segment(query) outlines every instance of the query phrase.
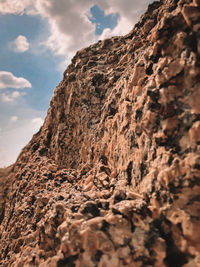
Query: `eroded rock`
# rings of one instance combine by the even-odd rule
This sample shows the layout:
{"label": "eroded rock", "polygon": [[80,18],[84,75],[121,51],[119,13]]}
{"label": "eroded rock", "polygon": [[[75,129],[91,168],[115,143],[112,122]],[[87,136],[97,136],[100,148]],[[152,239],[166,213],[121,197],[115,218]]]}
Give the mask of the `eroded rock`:
{"label": "eroded rock", "polygon": [[199,25],[199,1],[182,0],[176,1],[164,0],[150,5],[132,31],[124,37],[115,37],[99,42],[77,52],[55,91],[43,126],[22,151],[14,165],[6,169],[0,169],[0,266],[51,266],[101,267],[142,266],[200,266],[200,247],[199,224],[200,210],[199,201],[200,185],[199,181],[200,173],[200,107],[199,60],[200,56]]}

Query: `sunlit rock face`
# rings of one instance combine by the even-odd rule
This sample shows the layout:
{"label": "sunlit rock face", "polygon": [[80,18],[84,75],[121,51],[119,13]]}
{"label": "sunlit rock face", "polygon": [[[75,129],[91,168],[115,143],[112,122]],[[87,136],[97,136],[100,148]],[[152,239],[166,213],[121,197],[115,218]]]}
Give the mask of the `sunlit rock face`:
{"label": "sunlit rock face", "polygon": [[6,169],[0,169],[0,266],[51,266],[99,267],[144,266],[194,267],[200,265],[200,196],[200,155],[199,151],[200,143],[200,2],[196,0],[164,0],[150,5],[146,12],[128,35],[105,40],[77,52],[64,74],[63,79],[56,89],[44,124],[40,130],[22,151],[14,165]]}

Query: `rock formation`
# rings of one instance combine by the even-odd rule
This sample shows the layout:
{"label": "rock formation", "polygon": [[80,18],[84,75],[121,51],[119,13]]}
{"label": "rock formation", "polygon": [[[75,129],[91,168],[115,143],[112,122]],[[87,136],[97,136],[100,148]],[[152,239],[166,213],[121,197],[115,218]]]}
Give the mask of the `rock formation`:
{"label": "rock formation", "polygon": [[6,169],[0,169],[0,266],[25,266],[56,267],[66,266],[85,267],[158,266],[191,267],[200,266],[200,155],[199,151],[200,145],[200,0],[161,0],[150,5],[146,12],[128,35],[104,40],[78,52],[64,73],[63,79],[56,89],[43,126],[22,151],[15,164]]}

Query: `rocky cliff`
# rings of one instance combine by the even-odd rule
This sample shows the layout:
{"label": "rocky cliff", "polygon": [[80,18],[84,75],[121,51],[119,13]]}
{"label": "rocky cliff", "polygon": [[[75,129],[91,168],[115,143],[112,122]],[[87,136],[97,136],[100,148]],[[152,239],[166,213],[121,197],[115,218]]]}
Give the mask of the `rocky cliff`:
{"label": "rocky cliff", "polygon": [[4,170],[0,170],[0,266],[25,266],[56,267],[66,266],[85,267],[158,266],[191,267],[200,266],[200,155],[199,151],[200,145],[200,0],[163,0],[151,4],[129,35],[104,40],[78,52],[65,72],[62,80],[56,89],[44,124],[39,131],[22,151],[15,164]]}

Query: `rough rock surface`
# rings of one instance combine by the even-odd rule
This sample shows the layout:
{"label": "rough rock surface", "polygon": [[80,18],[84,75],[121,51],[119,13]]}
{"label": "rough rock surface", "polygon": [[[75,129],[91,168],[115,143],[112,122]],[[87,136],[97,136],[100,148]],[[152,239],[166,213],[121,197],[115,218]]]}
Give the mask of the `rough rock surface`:
{"label": "rough rock surface", "polygon": [[63,79],[56,89],[44,124],[39,131],[22,151],[14,165],[4,170],[0,169],[0,266],[24,266],[57,267],[66,266],[85,267],[158,266],[191,267],[200,266],[200,114],[200,0],[164,0],[150,5],[130,34],[102,41],[78,52],[65,72]]}

